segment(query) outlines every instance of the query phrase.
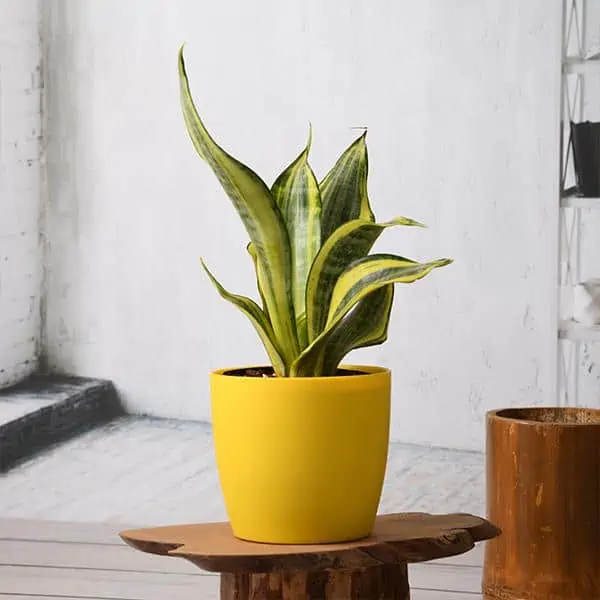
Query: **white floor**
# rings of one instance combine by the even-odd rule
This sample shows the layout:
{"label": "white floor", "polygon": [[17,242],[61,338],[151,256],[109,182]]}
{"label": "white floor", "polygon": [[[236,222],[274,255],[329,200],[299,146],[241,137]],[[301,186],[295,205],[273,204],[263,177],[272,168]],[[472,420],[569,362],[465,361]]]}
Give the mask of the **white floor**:
{"label": "white floor", "polygon": [[[125,417],[60,445],[0,476],[0,517],[8,518],[127,523],[145,525],[226,519],[215,468],[209,428],[206,424]],[[379,512],[425,511],[430,512],[469,512],[484,516],[484,458],[482,454],[396,444],[391,446],[386,482]]]}

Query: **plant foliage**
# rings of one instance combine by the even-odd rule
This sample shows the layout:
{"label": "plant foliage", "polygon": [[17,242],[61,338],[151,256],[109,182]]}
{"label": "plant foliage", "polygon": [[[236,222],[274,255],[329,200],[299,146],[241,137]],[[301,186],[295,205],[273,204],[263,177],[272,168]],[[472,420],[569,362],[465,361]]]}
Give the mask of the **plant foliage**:
{"label": "plant foliage", "polygon": [[341,360],[353,349],[380,344],[386,340],[395,284],[413,282],[423,278],[433,270],[451,263],[450,258],[421,263],[391,254],[368,254],[384,229],[395,226],[423,226],[412,219],[402,217],[376,224],[367,193],[368,161],[365,132],[348,147],[325,177],[319,183],[309,163],[311,134],[305,147],[269,188],[259,176],[220,147],[206,129],[196,109],[189,86],[181,47],[178,62],[182,110],[187,130],[197,153],[208,163],[235,207],[249,235],[248,252],[254,265],[261,306],[249,298],[228,292],[202,262],[211,281],[221,296],[239,308],[250,320],[262,342],[277,376],[305,377],[334,375]]}

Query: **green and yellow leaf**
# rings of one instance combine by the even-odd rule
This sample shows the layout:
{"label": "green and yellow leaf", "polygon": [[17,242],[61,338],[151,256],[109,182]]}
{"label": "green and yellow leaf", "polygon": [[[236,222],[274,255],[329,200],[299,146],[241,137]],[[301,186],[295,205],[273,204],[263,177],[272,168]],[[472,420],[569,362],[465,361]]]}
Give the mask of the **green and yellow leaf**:
{"label": "green and yellow leaf", "polygon": [[425,263],[418,263],[409,259],[389,254],[374,254],[353,262],[341,275],[335,285],[331,300],[326,326],[332,326],[345,316],[350,309],[371,292],[390,283],[411,283],[423,278],[433,270],[450,264],[452,259],[442,259]]}
{"label": "green and yellow leaf", "polygon": [[323,364],[323,375],[334,375],[340,363],[349,352],[356,349],[382,344],[388,339],[388,328],[394,296],[394,284],[389,284],[371,293],[361,300],[336,326],[326,346]]}
{"label": "green and yellow leaf", "polygon": [[299,352],[294,313],[292,291],[292,268],[290,244],[286,226],[280,211],[268,188],[256,173],[224,151],[212,138],[199,116],[192,98],[186,73],[182,47],[179,52],[179,73],[182,110],[188,133],[197,152],[210,166],[239,214],[255,247],[258,261],[262,266],[264,275],[262,289],[275,336],[284,362],[289,365]]}
{"label": "green and yellow leaf", "polygon": [[321,201],[318,183],[308,161],[312,136],[310,132],[307,146],[294,161],[282,172],[271,188],[271,192],[282,214],[286,224],[290,241],[293,270],[292,276],[293,286],[293,300],[300,347],[306,347],[308,338],[306,324],[305,291],[309,271],[320,246],[321,238],[320,228],[321,208]]}
{"label": "green and yellow leaf", "polygon": [[336,282],[341,273],[354,261],[364,257],[369,253],[373,245],[380,235],[386,228],[399,225],[424,227],[421,223],[405,217],[399,217],[387,222],[378,224],[360,219],[356,219],[342,225],[327,239],[316,256],[309,274],[306,291],[307,320],[309,341],[312,342],[322,331],[326,322],[332,293]]}
{"label": "green and yellow leaf", "polygon": [[359,348],[381,344],[386,341],[388,333],[388,327],[394,294],[394,284],[389,284],[369,294],[362,300],[339,322],[332,329],[330,335],[322,338],[322,342],[314,347],[293,365],[292,376],[331,376],[336,374],[339,364],[350,351]]}
{"label": "green and yellow leaf", "polygon": [[323,244],[338,227],[351,220],[360,218],[369,221],[375,221],[369,202],[367,187],[368,167],[368,157],[366,143],[366,131],[349,146],[320,184],[322,208],[321,231],[321,237]]}
{"label": "green and yellow leaf", "polygon": [[258,305],[251,299],[241,295],[232,294],[225,289],[212,274],[203,261],[202,265],[210,280],[222,298],[228,301],[237,307],[248,317],[259,336],[264,346],[275,372],[279,376],[287,376],[287,368],[278,349],[273,330],[268,318]]}
{"label": "green and yellow leaf", "polygon": [[[420,263],[398,256],[386,254],[376,254],[356,260],[341,274],[335,286],[331,299],[328,317],[324,330],[300,355],[292,364],[290,372],[292,376],[307,372],[305,365],[319,365],[319,356],[334,332],[336,327],[357,304],[374,292],[390,284],[401,283],[411,283],[423,278],[433,270],[451,263],[451,259],[442,259],[426,263]],[[318,356],[310,356],[313,352]]]}

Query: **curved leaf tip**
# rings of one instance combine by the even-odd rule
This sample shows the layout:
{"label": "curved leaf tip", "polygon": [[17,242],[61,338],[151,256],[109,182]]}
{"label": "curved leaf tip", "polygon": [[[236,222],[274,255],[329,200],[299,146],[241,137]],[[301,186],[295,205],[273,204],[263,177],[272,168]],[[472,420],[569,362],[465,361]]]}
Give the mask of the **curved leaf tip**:
{"label": "curved leaf tip", "polygon": [[387,227],[398,225],[419,227],[423,228],[427,228],[427,225],[413,219],[406,217],[396,217],[380,225]]}
{"label": "curved leaf tip", "polygon": [[453,259],[449,258],[444,258],[432,262],[431,264],[434,264],[436,269],[437,268],[447,266],[453,263],[454,261]]}
{"label": "curved leaf tip", "polygon": [[184,53],[185,42],[180,45],[178,52],[178,69],[181,75],[186,75]]}
{"label": "curved leaf tip", "polygon": [[200,258],[200,262],[202,267],[208,276],[211,281],[216,281],[215,277],[213,276],[211,272],[208,268],[203,258],[201,256]]}

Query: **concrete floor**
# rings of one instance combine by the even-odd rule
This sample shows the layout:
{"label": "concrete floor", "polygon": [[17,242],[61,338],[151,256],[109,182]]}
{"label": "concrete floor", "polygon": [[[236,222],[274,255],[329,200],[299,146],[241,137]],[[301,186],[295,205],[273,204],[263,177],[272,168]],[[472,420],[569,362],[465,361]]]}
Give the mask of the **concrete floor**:
{"label": "concrete floor", "polygon": [[[0,515],[4,518],[17,518],[95,522],[110,522],[149,525],[226,519],[215,468],[209,425],[200,423],[123,417],[55,447],[0,476]],[[380,512],[420,511],[432,512],[469,512],[484,516],[484,458],[482,454],[395,444],[391,446],[386,480]]]}

